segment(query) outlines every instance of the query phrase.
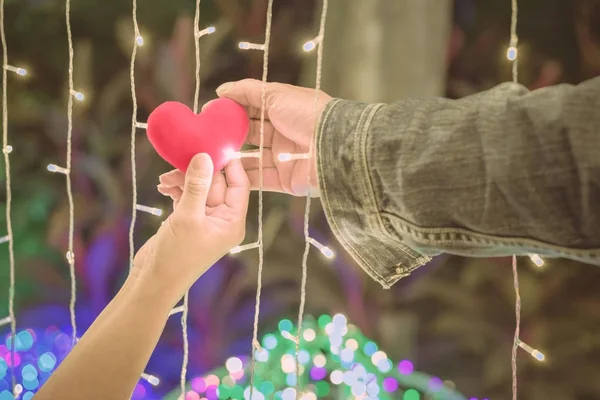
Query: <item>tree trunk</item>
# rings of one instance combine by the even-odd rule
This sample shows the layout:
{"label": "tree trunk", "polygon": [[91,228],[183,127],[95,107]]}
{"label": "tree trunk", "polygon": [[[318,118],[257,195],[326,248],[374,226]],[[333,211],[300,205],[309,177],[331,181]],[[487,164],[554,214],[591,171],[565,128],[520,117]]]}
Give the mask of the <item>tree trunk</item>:
{"label": "tree trunk", "polygon": [[[445,88],[447,44],[451,27],[452,0],[329,0],[329,8],[324,46],[323,90],[336,97],[367,102],[390,102],[409,97],[442,96]],[[314,86],[314,53],[307,61],[306,73],[302,83],[307,86]],[[321,3],[317,2],[317,17],[321,12]]]}

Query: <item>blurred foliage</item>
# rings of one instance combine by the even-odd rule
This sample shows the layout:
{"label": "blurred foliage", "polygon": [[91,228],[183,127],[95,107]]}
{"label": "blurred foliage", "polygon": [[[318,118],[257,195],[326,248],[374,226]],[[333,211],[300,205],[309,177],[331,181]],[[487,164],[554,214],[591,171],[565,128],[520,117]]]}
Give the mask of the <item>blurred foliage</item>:
{"label": "blurred foliage", "polygon": [[[453,381],[463,393],[496,399],[508,398],[510,387],[510,354],[514,322],[514,301],[509,260],[467,259],[443,256],[386,291],[370,280],[338,246],[338,257],[330,264],[314,253],[309,259],[307,312],[313,314],[343,312],[370,337],[378,341],[393,359],[412,358],[419,369]],[[64,164],[66,135],[67,55],[63,0],[6,0],[7,41],[10,64],[27,67],[31,74],[25,79],[9,74],[9,136],[12,147],[13,219],[17,265],[17,311],[20,326],[68,325],[69,276],[65,257],[67,234],[67,204],[63,177],[46,172],[47,163]],[[131,189],[129,153],[131,106],[129,59],[133,35],[130,2],[72,1],[72,21],[75,44],[75,87],[86,95],[85,103],[75,103],[73,149],[79,322],[84,329],[117,291],[127,271]],[[521,352],[519,377],[522,397],[529,399],[595,399],[599,397],[600,349],[600,303],[596,288],[600,270],[555,259],[539,270],[525,260],[521,264],[523,307],[523,338],[546,353],[548,361],[541,365]],[[522,80],[532,88],[563,82],[576,82],[600,74],[600,2],[595,0],[521,0]],[[247,251],[236,258],[227,258],[200,279],[192,291],[190,317],[190,375],[220,366],[228,356],[249,352],[256,281],[256,253]],[[144,121],[151,110],[166,99],[191,103],[193,92],[193,0],[138,0],[138,18],[145,41],[136,65],[137,96],[140,107],[138,121]],[[508,35],[510,4],[509,0],[456,0],[455,27],[449,44],[448,97],[459,97],[483,90],[509,78],[508,66],[504,58]],[[214,97],[214,88],[224,81],[261,76],[262,55],[236,49],[239,40],[262,41],[266,0],[202,0],[201,26],[215,25],[218,32],[202,39],[202,103]],[[283,317],[295,318],[298,307],[304,200],[271,194],[266,197],[265,232],[266,254],[262,327],[267,328]],[[275,1],[269,80],[297,83],[305,61],[297,45],[314,35],[314,0]],[[170,168],[157,157],[142,131],[138,131],[137,151],[138,191],[142,203],[167,209],[171,206],[155,192],[156,177]],[[172,318],[147,370],[161,376],[165,391],[177,385],[181,358],[181,332],[178,318]],[[0,246],[0,318],[7,308],[8,275],[6,246]],[[313,209],[312,236],[323,242],[335,243],[317,204]],[[156,217],[140,213],[135,236],[139,246],[161,223]],[[248,221],[248,242],[256,238],[255,198]],[[5,225],[3,208],[0,227]]]}

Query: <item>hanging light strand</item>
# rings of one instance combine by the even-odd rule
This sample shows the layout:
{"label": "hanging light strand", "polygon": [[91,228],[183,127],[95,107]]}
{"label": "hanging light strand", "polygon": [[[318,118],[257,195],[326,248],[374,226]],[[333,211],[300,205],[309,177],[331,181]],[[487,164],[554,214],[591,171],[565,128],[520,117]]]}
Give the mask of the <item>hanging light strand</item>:
{"label": "hanging light strand", "polygon": [[74,60],[74,52],[71,25],[71,0],[66,0],[65,10],[65,14],[68,48],[68,78],[69,92],[67,108],[67,124],[66,175],[66,184],[69,207],[69,219],[67,259],[69,266],[71,285],[71,295],[69,307],[72,331],[72,342],[75,346],[77,339],[77,331],[75,305],[76,299],[76,285],[75,260],[73,248],[74,232],[74,202],[72,190],[71,174],[72,162],[72,142],[73,120],[73,99],[83,100],[83,95],[74,90],[73,64]]}
{"label": "hanging light strand", "polygon": [[[539,361],[543,361],[545,358],[544,354],[525,343],[520,340],[521,302],[517,261],[516,255],[513,255],[512,260],[513,284],[515,292],[515,312],[516,322],[511,355],[512,383],[512,399],[517,400],[518,396],[517,357],[518,347],[522,348]],[[517,33],[518,15],[518,5],[517,0],[511,0],[511,18],[510,41],[507,53],[507,57],[512,63],[512,81],[518,84],[518,37]],[[543,265],[543,260],[537,255],[534,254],[529,256],[533,262],[539,266]]]}
{"label": "hanging light strand", "polygon": [[130,86],[132,101],[132,112],[131,123],[130,146],[131,179],[132,189],[132,210],[129,233],[129,268],[132,269],[135,254],[134,231],[137,215],[138,206],[137,201],[137,185],[136,162],[136,129],[138,128],[137,115],[137,111],[138,107],[136,94],[135,71],[135,65],[138,47],[143,45],[144,41],[140,33],[137,18],[137,0],[132,0],[132,21],[135,37],[133,43],[130,61]]}
{"label": "hanging light strand", "polygon": [[518,5],[517,0],[511,0],[511,19],[510,40],[509,47],[507,53],[507,58],[512,61],[512,79],[514,83],[518,83],[518,37],[517,33],[518,13]]}
{"label": "hanging light strand", "polygon": [[[317,241],[309,236],[309,229],[311,198],[310,188],[311,186],[311,171],[314,164],[311,159],[310,155],[314,155],[313,148],[316,135],[312,135],[309,143],[308,160],[309,165],[307,176],[307,185],[309,189],[309,193],[307,194],[304,219],[304,227],[305,247],[302,262],[302,274],[300,290],[300,302],[298,311],[297,326],[297,336],[295,357],[296,369],[296,393],[300,393],[300,339],[302,336],[302,330],[306,299],[307,273],[308,266],[307,265],[308,257],[311,245],[316,247],[325,255],[329,258],[333,257],[333,252],[327,247],[322,245]],[[328,0],[323,0],[319,29],[318,41],[312,41],[317,48],[317,59],[315,84],[314,105],[315,121],[318,121],[318,109],[322,75],[323,45],[328,7]],[[314,130],[318,129],[317,123]],[[306,43],[304,48],[306,51]]]}
{"label": "hanging light strand", "polygon": [[[2,100],[2,119],[3,141],[3,150],[5,166],[6,204],[6,214],[7,238],[9,258],[9,289],[8,294],[9,320],[13,342],[14,343],[16,336],[16,321],[14,311],[15,281],[15,261],[11,211],[12,199],[11,180],[10,161],[8,147],[8,111],[7,88],[7,72],[9,71],[8,60],[7,44],[5,32],[5,0],[0,0],[0,34],[3,52]],[[11,346],[11,366],[12,388],[14,390],[16,384],[15,371],[15,345]],[[15,67],[14,73],[19,73]]]}
{"label": "hanging light strand", "polygon": [[269,51],[269,47],[271,35],[271,31],[273,0],[268,0],[266,13],[265,36],[264,44],[255,44],[247,42],[243,42],[239,43],[239,48],[243,50],[258,50],[263,51],[263,68],[261,90],[261,109],[260,124],[259,161],[258,222],[258,253],[259,253],[255,310],[253,330],[251,368],[250,389],[249,398],[253,400],[256,357],[256,352],[262,350],[258,340],[258,326],[260,311],[260,304],[262,288],[262,279],[264,259],[263,234],[263,198],[264,180],[263,171],[264,159],[263,155],[264,151],[264,134],[266,106],[266,88],[268,73]]}
{"label": "hanging light strand", "polygon": [[[194,113],[197,114],[199,110],[200,86],[201,82],[200,69],[201,65],[200,54],[200,38],[205,35],[211,34],[215,32],[215,27],[210,27],[199,31],[200,17],[200,0],[195,0],[195,12],[193,32],[195,48],[195,88],[193,106]],[[187,331],[187,326],[189,299],[189,291],[184,294],[181,319],[183,346],[183,357],[180,378],[181,397],[185,398],[185,391],[187,368],[189,357],[189,343]]]}

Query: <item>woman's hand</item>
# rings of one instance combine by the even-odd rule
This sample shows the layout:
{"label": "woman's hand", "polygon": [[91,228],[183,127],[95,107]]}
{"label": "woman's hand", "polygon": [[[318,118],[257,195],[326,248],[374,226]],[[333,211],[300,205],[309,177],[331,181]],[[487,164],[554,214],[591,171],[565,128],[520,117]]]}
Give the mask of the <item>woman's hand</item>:
{"label": "woman's hand", "polygon": [[131,275],[135,280],[159,289],[163,293],[167,291],[173,302],[177,302],[195,281],[213,264],[234,247],[241,243],[245,235],[245,225],[250,189],[248,178],[240,160],[233,160],[226,166],[224,174],[219,172],[213,175],[212,159],[207,154],[199,154],[192,159],[186,175],[171,172],[160,177],[161,182],[173,182],[173,176],[177,177],[175,184],[168,185],[162,184],[158,186],[162,193],[167,191],[174,201],[174,211],[163,224],[158,231],[137,253]]}

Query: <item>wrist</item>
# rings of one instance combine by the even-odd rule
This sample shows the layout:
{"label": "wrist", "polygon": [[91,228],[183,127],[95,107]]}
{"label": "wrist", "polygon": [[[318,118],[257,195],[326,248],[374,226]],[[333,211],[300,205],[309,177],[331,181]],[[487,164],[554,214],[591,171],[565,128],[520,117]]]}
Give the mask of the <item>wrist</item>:
{"label": "wrist", "polygon": [[167,282],[162,281],[153,277],[141,274],[127,279],[126,283],[123,287],[135,301],[140,301],[146,304],[150,304],[154,307],[157,307],[157,311],[170,312],[173,307],[180,301],[184,294],[183,290],[178,289],[176,285],[171,285]]}

